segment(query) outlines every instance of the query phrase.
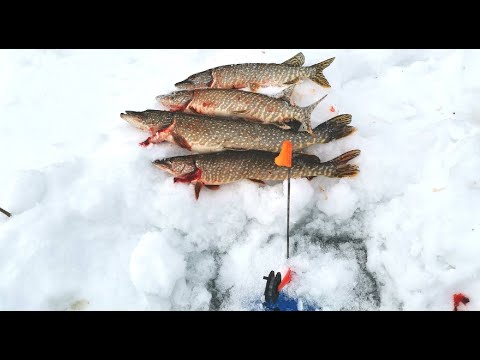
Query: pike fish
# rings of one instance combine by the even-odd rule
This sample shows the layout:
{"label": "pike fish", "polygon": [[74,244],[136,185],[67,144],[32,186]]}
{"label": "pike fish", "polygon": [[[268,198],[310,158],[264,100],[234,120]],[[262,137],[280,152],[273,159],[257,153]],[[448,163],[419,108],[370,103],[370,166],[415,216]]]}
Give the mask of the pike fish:
{"label": "pike fish", "polygon": [[177,91],[170,94],[157,96],[156,98],[160,103],[171,111],[180,111],[189,110],[193,112],[213,116],[239,117],[264,123],[273,123],[288,130],[291,127],[285,122],[297,121],[304,125],[305,129],[312,135],[311,121],[310,119],[312,113],[316,107],[326,96],[307,107],[298,107],[291,104],[289,99],[294,89],[295,84],[284,90],[278,98],[262,94],[233,89],[205,89]]}
{"label": "pike fish", "polygon": [[299,53],[293,57],[280,64],[272,63],[247,63],[221,66],[191,75],[185,80],[174,84],[178,89],[189,90],[207,88],[218,88],[225,89],[249,87],[251,91],[256,91],[261,87],[290,85],[296,83],[305,78],[308,78],[325,88],[331,87],[328,81],[323,74],[323,70],[329,66],[335,58],[331,58],[320,63],[310,66],[303,66],[305,59],[303,53]]}
{"label": "pike fish", "polygon": [[[174,175],[174,182],[189,183],[195,184],[195,195],[197,199],[203,185],[211,189],[217,189],[221,185],[244,179],[248,179],[261,183],[265,180],[287,180],[287,169],[276,165],[274,160],[278,153],[252,150],[245,151],[225,151],[213,153],[171,157],[166,159],[152,161],[155,166]],[[336,178],[352,177],[360,173],[357,165],[346,164],[360,154],[360,150],[351,150],[329,161],[322,163],[317,156],[306,154],[293,154],[291,172],[292,178],[324,176]]]}
{"label": "pike fish", "polygon": [[121,118],[142,130],[149,131],[152,135],[139,145],[146,146],[152,143],[171,142],[191,151],[203,153],[227,150],[259,150],[279,152],[283,141],[290,140],[293,146],[293,151],[298,151],[313,144],[327,143],[333,140],[341,138],[353,133],[356,129],[349,125],[351,121],[351,115],[347,114],[337,116],[317,126],[313,131],[313,136],[308,133],[282,129],[274,125],[264,124],[245,120],[220,117],[211,117],[202,115],[156,110],[147,110],[142,112],[130,111],[120,114]]}

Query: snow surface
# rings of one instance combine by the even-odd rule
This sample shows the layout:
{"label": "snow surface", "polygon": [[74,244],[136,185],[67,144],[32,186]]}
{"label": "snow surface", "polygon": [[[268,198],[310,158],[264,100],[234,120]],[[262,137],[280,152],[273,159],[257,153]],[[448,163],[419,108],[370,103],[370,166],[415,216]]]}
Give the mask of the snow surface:
{"label": "snow surface", "polygon": [[261,297],[266,283],[262,278],[272,270],[285,272],[289,265],[295,270],[294,280],[284,290],[326,310],[452,310],[452,294],[463,291],[472,301],[461,309],[480,310],[480,101],[480,50],[304,50],[307,66],[335,56],[336,60],[324,72],[333,87],[327,91],[307,80],[296,88],[293,99],[302,107],[329,93],[313,114],[314,126],[338,113],[351,113],[358,132],[348,138],[307,149],[326,160],[352,149],[362,149],[362,155],[352,163],[359,164],[362,173],[353,179],[292,180],[291,229],[291,260],[285,261],[286,182],[267,187],[244,181],[223,186],[217,191],[203,190],[197,202],[191,185],[174,184],[170,175],[152,167],[151,160],[188,152],[169,143],[142,148],[137,144],[148,136],[119,118],[121,111],[159,108],[154,97],[174,90],[173,84],[198,71],[225,64],[247,62],[282,62],[301,50],[253,50],[0,50],[0,206],[14,214],[10,219],[0,213],[0,310],[46,309],[51,310],[157,309],[162,310],[249,310]]}

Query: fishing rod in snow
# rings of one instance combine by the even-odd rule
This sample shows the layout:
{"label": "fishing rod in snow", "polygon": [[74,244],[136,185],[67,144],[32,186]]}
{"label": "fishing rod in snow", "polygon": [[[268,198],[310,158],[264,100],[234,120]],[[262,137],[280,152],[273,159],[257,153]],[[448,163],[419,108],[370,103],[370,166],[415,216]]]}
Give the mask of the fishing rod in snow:
{"label": "fishing rod in snow", "polygon": [[[264,293],[265,299],[264,306],[266,310],[275,310],[279,311],[281,307],[284,310],[297,310],[297,302],[293,299],[291,299],[281,296],[280,290],[291,281],[291,269],[289,268],[283,279],[280,272],[275,273],[272,269],[268,277],[264,275],[263,279],[267,281]],[[292,161],[292,143],[289,141],[284,141],[280,153],[275,159],[275,164],[280,167],[287,167],[287,247],[286,256],[289,260],[289,228],[290,206],[290,185]]]}
{"label": "fishing rod in snow", "polygon": [[[281,291],[292,279],[292,272],[290,266],[282,280],[281,272],[275,273],[272,269],[268,276],[264,276],[263,279],[267,281],[264,293],[265,300],[262,304],[264,310],[269,311],[296,311],[300,310],[307,311],[313,311],[318,309],[315,306],[298,298],[292,297]],[[278,166],[287,168],[287,253],[287,262],[289,258],[289,238],[290,196],[290,185],[292,161],[292,143],[289,141],[284,141],[279,155],[275,159],[275,164]]]}
{"label": "fishing rod in snow", "polygon": [[280,167],[287,167],[287,173],[288,171],[287,180],[287,238],[287,259],[289,259],[289,226],[290,204],[290,184],[292,161],[292,143],[289,141],[284,141],[282,145],[281,151],[279,155],[275,159],[275,164]]}

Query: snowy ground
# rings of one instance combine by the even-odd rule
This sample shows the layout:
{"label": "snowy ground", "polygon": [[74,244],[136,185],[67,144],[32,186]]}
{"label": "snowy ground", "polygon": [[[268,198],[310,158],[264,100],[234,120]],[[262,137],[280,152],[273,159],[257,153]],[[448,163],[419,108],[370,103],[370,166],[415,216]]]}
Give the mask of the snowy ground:
{"label": "snowy ground", "polygon": [[[224,186],[216,192],[204,189],[196,203],[191,185],[173,184],[171,176],[151,166],[151,160],[188,152],[173,145],[161,144],[144,149],[137,145],[147,136],[119,118],[121,111],[159,108],[154,96],[174,90],[173,84],[196,72],[219,65],[244,62],[282,62],[302,49],[280,50],[0,50],[0,205],[14,214],[10,219],[0,214],[0,310],[47,309],[108,309],[249,310],[263,293],[265,281],[261,278],[271,270],[284,272],[289,264],[297,274],[286,290],[326,310],[452,310],[452,294],[462,292],[471,298],[466,309],[480,310],[480,101],[480,50],[304,50],[307,66],[335,56],[336,60],[324,73],[332,85],[328,96],[313,114],[314,126],[333,116],[331,105],[337,113],[350,113],[359,132],[343,140],[307,149],[326,160],[352,149],[363,150],[356,162],[362,173],[355,179],[292,180],[292,259],[285,261],[285,225],[286,183],[263,187],[247,181]],[[299,105],[307,105],[328,92],[308,81],[297,87],[293,97]]]}

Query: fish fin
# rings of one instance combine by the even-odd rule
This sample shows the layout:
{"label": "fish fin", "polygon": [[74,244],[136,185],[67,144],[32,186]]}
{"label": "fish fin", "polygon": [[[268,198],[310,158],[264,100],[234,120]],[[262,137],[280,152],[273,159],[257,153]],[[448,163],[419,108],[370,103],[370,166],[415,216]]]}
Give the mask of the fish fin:
{"label": "fish fin", "polygon": [[149,137],[145,140],[144,141],[139,143],[140,146],[145,147],[146,147],[152,143],[151,140],[151,138],[154,136],[151,136]]}
{"label": "fish fin", "polygon": [[294,79],[284,83],[284,85],[293,85],[299,82],[300,78],[299,79],[298,77]]}
{"label": "fish fin", "polygon": [[203,184],[201,182],[197,182],[196,184],[195,182],[195,189],[194,187],[195,195],[196,200],[198,200],[200,192],[202,188]]}
{"label": "fish fin", "polygon": [[296,84],[292,84],[286,88],[278,94],[275,97],[278,99],[286,101],[292,104],[291,99],[291,97],[295,88]]}
{"label": "fish fin", "polygon": [[189,113],[199,114],[199,110],[198,112],[196,108],[192,106],[188,106],[185,110],[187,110],[184,112],[191,112]]}
{"label": "fish fin", "polygon": [[346,163],[356,157],[360,155],[361,151],[359,150],[351,150],[329,161],[331,163],[335,165],[340,165]]}
{"label": "fish fin", "polygon": [[332,87],[331,86],[328,81],[323,74],[323,70],[329,66],[334,60],[335,59],[334,57],[320,63],[310,66],[310,68],[312,68],[316,71],[311,75],[309,77],[310,79],[323,87],[328,88]]}
{"label": "fish fin", "polygon": [[304,131],[308,132],[311,135],[313,135],[313,130],[312,130],[310,121],[306,120],[308,121],[306,121],[302,123]]}
{"label": "fish fin", "polygon": [[300,67],[304,64],[305,60],[305,58],[302,52],[300,52],[288,60],[287,60],[282,63],[281,64],[281,65],[285,65],[293,67]]}
{"label": "fish fin", "polygon": [[308,133],[313,134],[313,131],[311,127],[311,115],[312,113],[321,101],[323,101],[328,94],[322,97],[322,98],[310,105],[306,107],[302,108],[303,112],[303,119],[302,123],[304,124],[305,128]]}
{"label": "fish fin", "polygon": [[306,178],[310,181],[314,178],[316,177],[314,176],[307,176]]}
{"label": "fish fin", "polygon": [[141,145],[139,146],[146,147],[151,144],[158,144],[164,142],[166,138],[165,134],[161,131],[157,132],[153,135],[149,137],[145,140],[142,142],[138,144]]}
{"label": "fish fin", "polygon": [[150,144],[157,144],[165,141],[168,136],[171,132],[175,123],[173,121],[171,124],[159,130],[155,130],[154,128],[150,128],[149,131],[153,134],[144,141],[139,144],[140,146],[145,147],[149,145]]}
{"label": "fish fin", "polygon": [[319,125],[313,130],[315,136],[319,139],[318,143],[327,143],[333,140],[339,139],[347,136],[351,134],[356,131],[356,128],[352,126],[348,126],[351,122],[352,116],[349,114],[343,114],[335,117]]}
{"label": "fish fin", "polygon": [[242,109],[244,110],[235,110],[231,112],[234,114],[243,114],[247,112],[248,110],[246,109]]}
{"label": "fish fin", "polygon": [[291,120],[284,123],[289,126],[291,130],[295,131],[299,131],[300,128],[302,124],[300,121],[296,120]]}
{"label": "fish fin", "polygon": [[322,97],[322,98],[310,105],[302,108],[303,111],[306,118],[310,119],[311,115],[314,110],[318,105],[321,102],[329,95],[327,94]]}
{"label": "fish fin", "polygon": [[253,182],[258,183],[265,185],[265,182],[261,180],[255,179],[247,179]]}
{"label": "fish fin", "polygon": [[271,123],[274,125],[282,129],[286,130],[290,130],[291,128],[292,127],[285,123]]}
{"label": "fish fin", "polygon": [[303,159],[307,159],[314,162],[321,163],[321,161],[319,157],[315,155],[304,153],[295,152],[293,155],[294,159],[297,155],[301,155]]}
{"label": "fish fin", "polygon": [[213,190],[218,190],[220,187],[220,185],[205,185],[208,189]]}
{"label": "fish fin", "polygon": [[360,155],[360,150],[351,150],[331,160],[326,163],[327,164],[333,165],[334,169],[328,176],[341,178],[344,177],[352,177],[357,175],[360,171],[358,166],[356,165],[347,164],[347,162]]}
{"label": "fish fin", "polygon": [[185,138],[180,135],[179,135],[175,133],[171,133],[172,137],[175,143],[181,147],[187,149],[187,150],[191,150],[191,145],[187,142]]}
{"label": "fish fin", "polygon": [[335,167],[335,172],[329,177],[335,177],[339,178],[348,177],[353,177],[357,176],[360,171],[358,165],[344,164],[339,166]]}
{"label": "fish fin", "polygon": [[174,183],[178,182],[183,183],[192,183],[190,182],[196,181],[200,179],[202,175],[202,170],[199,168],[197,168],[193,171],[185,175],[177,177],[174,178]]}
{"label": "fish fin", "polygon": [[260,85],[256,83],[251,83],[250,82],[249,87],[252,92],[257,92],[260,87]]}

